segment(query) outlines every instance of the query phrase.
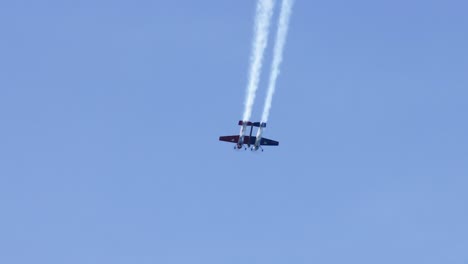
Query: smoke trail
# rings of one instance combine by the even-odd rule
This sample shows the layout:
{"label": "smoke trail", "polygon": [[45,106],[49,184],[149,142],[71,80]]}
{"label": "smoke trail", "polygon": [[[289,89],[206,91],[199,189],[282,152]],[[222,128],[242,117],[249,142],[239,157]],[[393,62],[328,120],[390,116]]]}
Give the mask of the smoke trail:
{"label": "smoke trail", "polygon": [[293,0],[283,0],[282,3],[279,20],[278,29],[275,42],[273,58],[268,86],[267,94],[266,98],[263,112],[262,117],[262,122],[267,122],[268,120],[270,110],[272,103],[273,95],[275,91],[277,78],[280,72],[280,65],[282,61],[283,53],[284,48],[288,30],[289,20],[291,13],[293,4]]}
{"label": "smoke trail", "polygon": [[252,46],[252,52],[250,60],[249,80],[248,81],[243,120],[250,120],[253,105],[255,98],[255,94],[258,87],[260,74],[262,66],[263,55],[268,41],[269,27],[275,0],[258,0],[256,11],[254,34],[254,38]]}

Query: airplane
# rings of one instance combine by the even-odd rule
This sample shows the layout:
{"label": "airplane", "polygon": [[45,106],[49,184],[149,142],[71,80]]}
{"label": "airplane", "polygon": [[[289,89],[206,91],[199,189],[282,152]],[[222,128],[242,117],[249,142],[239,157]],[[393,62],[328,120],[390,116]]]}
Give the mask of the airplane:
{"label": "airplane", "polygon": [[[245,150],[250,147],[253,152],[259,149],[263,150],[262,146],[278,146],[279,142],[262,137],[263,130],[266,126],[266,123],[262,122],[256,122],[244,121],[240,120],[238,123],[239,126],[241,126],[240,135],[224,136],[219,137],[219,140],[231,143],[236,143],[233,149],[241,149],[245,143],[246,145]],[[252,136],[253,127],[258,127],[257,136]],[[250,134],[246,137],[245,133],[248,126],[250,127]]]}

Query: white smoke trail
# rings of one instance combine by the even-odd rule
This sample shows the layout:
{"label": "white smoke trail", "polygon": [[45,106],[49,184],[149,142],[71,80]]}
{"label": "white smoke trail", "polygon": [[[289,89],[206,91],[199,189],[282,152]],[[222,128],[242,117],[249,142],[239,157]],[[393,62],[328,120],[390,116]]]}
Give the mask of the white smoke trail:
{"label": "white smoke trail", "polygon": [[273,95],[275,91],[277,78],[280,72],[280,65],[282,61],[283,57],[283,50],[285,45],[288,29],[289,24],[289,20],[291,13],[293,4],[293,0],[283,0],[282,3],[278,25],[278,29],[275,42],[273,58],[269,80],[267,94],[266,98],[263,112],[262,117],[262,122],[267,122],[268,120],[270,110],[272,103]]}
{"label": "white smoke trail", "polygon": [[252,47],[252,53],[250,59],[250,66],[246,97],[245,102],[245,107],[243,116],[243,120],[247,121],[250,120],[256,92],[258,87],[264,51],[267,45],[268,40],[269,28],[274,5],[274,0],[258,0],[256,11],[255,25],[254,32],[254,37]]}

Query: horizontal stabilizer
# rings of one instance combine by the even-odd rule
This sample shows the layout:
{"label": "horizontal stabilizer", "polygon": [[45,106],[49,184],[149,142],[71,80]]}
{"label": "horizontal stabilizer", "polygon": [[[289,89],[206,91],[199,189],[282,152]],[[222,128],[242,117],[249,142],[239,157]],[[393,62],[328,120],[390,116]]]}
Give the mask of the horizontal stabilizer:
{"label": "horizontal stabilizer", "polygon": [[243,126],[245,124],[248,126],[261,127],[265,128],[266,127],[266,123],[260,122],[256,122],[244,121],[240,120],[238,123],[239,126]]}
{"label": "horizontal stabilizer", "polygon": [[245,123],[247,126],[251,126],[252,124],[253,123],[249,121],[245,121],[239,120],[238,124],[239,126],[243,126]]}

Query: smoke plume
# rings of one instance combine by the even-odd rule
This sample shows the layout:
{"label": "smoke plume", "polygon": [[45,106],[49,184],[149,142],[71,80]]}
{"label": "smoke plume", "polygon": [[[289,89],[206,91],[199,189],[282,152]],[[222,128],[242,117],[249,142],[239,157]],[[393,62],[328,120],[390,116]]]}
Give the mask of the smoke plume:
{"label": "smoke plume", "polygon": [[254,34],[252,46],[252,53],[250,59],[250,65],[248,83],[247,87],[243,120],[247,121],[250,120],[256,92],[258,88],[263,59],[264,51],[267,46],[270,23],[274,5],[274,0],[258,0],[257,4],[254,30]]}
{"label": "smoke plume", "polygon": [[263,112],[262,117],[262,122],[267,122],[272,103],[273,96],[275,91],[277,78],[280,72],[280,67],[283,57],[283,51],[285,44],[288,30],[290,14],[291,15],[293,0],[283,0],[282,2],[275,43],[273,54],[273,58],[269,80],[267,93]]}

